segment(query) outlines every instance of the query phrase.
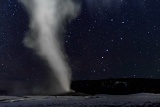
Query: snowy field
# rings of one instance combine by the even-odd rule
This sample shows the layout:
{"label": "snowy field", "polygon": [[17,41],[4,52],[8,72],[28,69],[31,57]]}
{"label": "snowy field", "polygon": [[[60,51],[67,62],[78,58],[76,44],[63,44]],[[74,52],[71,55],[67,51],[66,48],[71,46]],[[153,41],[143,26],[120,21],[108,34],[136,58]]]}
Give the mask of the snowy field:
{"label": "snowy field", "polygon": [[141,93],[141,94],[123,95],[105,95],[87,96],[25,96],[21,97],[9,96],[0,96],[0,107],[160,107],[160,94],[153,94]]}

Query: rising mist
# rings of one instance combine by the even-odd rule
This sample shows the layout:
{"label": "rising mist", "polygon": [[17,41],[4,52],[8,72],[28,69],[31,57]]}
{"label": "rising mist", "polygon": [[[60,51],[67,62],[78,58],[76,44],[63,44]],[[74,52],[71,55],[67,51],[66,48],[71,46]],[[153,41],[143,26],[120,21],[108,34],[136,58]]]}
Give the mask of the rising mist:
{"label": "rising mist", "polygon": [[71,77],[71,70],[67,61],[65,52],[63,46],[63,35],[65,31],[65,28],[66,22],[70,22],[71,20],[77,16],[79,8],[72,0],[20,0],[20,1],[25,7],[28,13],[30,18],[30,22],[29,26],[30,30],[24,40],[24,43],[26,47],[33,49],[36,53],[38,55],[46,62],[50,69],[49,77],[46,82],[47,86],[43,92],[47,92],[47,94],[56,94],[68,92],[70,91]]}

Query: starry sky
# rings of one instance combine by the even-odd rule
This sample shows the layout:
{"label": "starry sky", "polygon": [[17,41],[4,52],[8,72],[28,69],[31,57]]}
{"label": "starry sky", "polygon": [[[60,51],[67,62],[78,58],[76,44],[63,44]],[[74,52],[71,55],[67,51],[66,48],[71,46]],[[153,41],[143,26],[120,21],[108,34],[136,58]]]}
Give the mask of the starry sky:
{"label": "starry sky", "polygon": [[[66,31],[64,41],[64,45],[68,58],[69,63],[73,73],[73,80],[86,80],[97,79],[120,78],[160,78],[160,0],[92,0],[75,0],[81,4],[81,11],[78,17],[66,26]],[[26,48],[23,43],[23,40],[27,31],[29,30],[28,26],[29,22],[29,17],[24,9],[25,8],[16,1],[18,0],[1,0],[0,3],[0,75],[1,81],[3,80],[12,81],[10,80],[27,81],[39,81],[43,79],[47,68],[46,64],[30,49]]]}

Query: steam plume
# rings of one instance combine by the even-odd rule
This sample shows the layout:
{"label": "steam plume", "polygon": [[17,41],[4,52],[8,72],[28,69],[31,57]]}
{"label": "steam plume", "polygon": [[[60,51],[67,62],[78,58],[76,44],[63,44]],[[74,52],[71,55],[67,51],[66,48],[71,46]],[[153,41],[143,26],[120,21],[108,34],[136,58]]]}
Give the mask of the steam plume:
{"label": "steam plume", "polygon": [[62,35],[64,32],[64,26],[67,20],[69,20],[75,17],[78,11],[78,9],[75,3],[74,4],[72,0],[20,0],[20,1],[26,8],[29,14],[30,18],[30,30],[24,41],[25,46],[26,46],[33,49],[42,59],[46,61],[49,66],[51,70],[50,78],[48,79],[49,85],[47,91],[49,94],[53,94],[62,93],[70,91],[71,70],[66,60],[62,44]]}

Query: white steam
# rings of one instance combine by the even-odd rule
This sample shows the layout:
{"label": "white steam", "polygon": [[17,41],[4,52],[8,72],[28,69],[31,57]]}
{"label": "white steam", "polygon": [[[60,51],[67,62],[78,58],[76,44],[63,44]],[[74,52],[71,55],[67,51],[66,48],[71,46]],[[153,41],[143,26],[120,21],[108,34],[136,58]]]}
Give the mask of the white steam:
{"label": "white steam", "polygon": [[51,72],[48,81],[47,81],[49,85],[49,89],[45,90],[50,94],[53,94],[62,93],[70,91],[71,73],[71,71],[66,59],[63,48],[62,34],[64,33],[64,27],[65,23],[76,16],[78,12],[78,6],[71,0],[20,0],[20,1],[26,8],[29,14],[30,18],[30,30],[24,41],[24,43],[27,47],[31,48],[45,61],[46,61],[50,68]]}

